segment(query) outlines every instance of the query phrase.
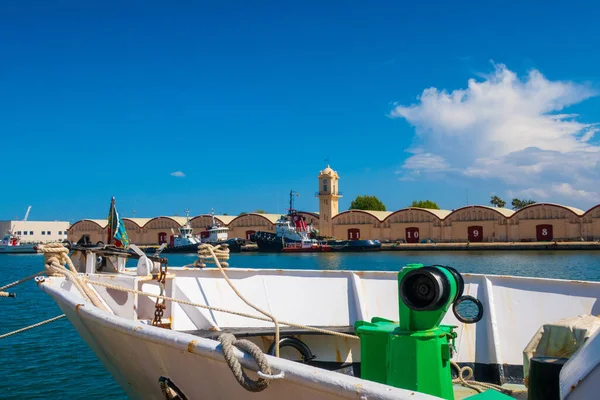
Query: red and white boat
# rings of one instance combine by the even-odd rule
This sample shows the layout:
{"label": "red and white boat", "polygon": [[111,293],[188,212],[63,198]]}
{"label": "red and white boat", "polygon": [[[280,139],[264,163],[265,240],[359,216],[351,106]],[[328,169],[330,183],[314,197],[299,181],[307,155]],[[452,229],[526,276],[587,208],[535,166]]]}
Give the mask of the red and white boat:
{"label": "red and white boat", "polygon": [[20,237],[14,234],[9,230],[4,236],[0,242],[0,254],[37,253],[35,248],[35,244],[25,243],[27,244],[22,243]]}
{"label": "red and white boat", "polygon": [[291,253],[314,252],[327,252],[332,250],[332,246],[325,243],[316,242],[313,240],[309,240],[305,241],[295,242],[286,243],[281,252]]}

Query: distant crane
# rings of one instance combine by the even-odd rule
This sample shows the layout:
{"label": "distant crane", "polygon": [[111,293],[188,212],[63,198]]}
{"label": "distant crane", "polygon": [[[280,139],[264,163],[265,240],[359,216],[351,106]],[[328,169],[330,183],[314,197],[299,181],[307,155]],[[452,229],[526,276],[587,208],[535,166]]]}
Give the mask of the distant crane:
{"label": "distant crane", "polygon": [[31,206],[28,206],[25,216],[23,220],[23,221],[27,221],[31,208]]}

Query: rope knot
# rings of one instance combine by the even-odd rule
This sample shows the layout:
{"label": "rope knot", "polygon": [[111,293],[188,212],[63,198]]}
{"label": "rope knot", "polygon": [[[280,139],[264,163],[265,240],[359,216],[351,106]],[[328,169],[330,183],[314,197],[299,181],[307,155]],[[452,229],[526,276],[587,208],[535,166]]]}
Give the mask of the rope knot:
{"label": "rope knot", "polygon": [[[269,384],[271,379],[281,378],[283,375],[271,376],[271,370],[266,357],[262,351],[256,344],[244,339],[239,340],[233,335],[229,333],[224,333],[219,336],[218,340],[221,342],[224,358],[239,384],[247,390],[253,392],[259,392],[265,389]],[[248,377],[234,353],[234,347],[246,352],[251,355],[256,362],[259,368],[258,372],[259,378],[255,381]]]}
{"label": "rope knot", "polygon": [[55,265],[59,266],[64,267],[69,263],[69,259],[68,255],[69,251],[62,243],[51,243],[47,244],[41,244],[37,246],[37,251],[43,253],[45,258],[45,262],[46,266]]}
{"label": "rope knot", "polygon": [[226,268],[230,265],[225,261],[229,259],[229,249],[227,244],[221,244],[214,246],[207,243],[198,245],[198,260],[194,264],[194,266],[202,268],[206,266],[205,262],[211,262],[216,263],[215,257],[219,261],[222,267]]}

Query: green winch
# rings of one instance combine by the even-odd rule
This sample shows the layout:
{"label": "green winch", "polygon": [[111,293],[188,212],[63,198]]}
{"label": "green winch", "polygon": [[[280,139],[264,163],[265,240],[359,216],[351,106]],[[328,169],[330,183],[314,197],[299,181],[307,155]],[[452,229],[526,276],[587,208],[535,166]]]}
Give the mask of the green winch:
{"label": "green winch", "polygon": [[[378,317],[373,318],[370,322],[358,320],[355,324],[355,330],[361,341],[361,378],[400,388],[417,391],[450,400],[454,399],[450,361],[453,354],[456,335],[454,331],[455,326],[439,325],[453,303],[455,316],[462,322],[471,323],[479,321],[483,315],[483,309],[478,301],[470,296],[463,296],[464,282],[462,277],[454,268],[438,265],[408,264],[398,274],[399,290],[399,323]],[[477,317],[468,319],[459,315],[456,310],[456,305],[467,298],[477,302],[479,310]]]}

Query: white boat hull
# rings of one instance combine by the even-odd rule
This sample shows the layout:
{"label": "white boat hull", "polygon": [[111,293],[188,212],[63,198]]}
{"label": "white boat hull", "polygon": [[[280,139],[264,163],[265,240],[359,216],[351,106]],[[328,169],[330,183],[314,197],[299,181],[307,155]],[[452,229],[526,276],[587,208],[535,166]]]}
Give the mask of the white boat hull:
{"label": "white boat hull", "polygon": [[[132,322],[109,314],[89,305],[82,305],[77,296],[54,285],[45,283],[41,287],[53,297],[83,338],[131,399],[164,400],[158,381],[161,376],[171,379],[189,399],[239,399],[251,395],[236,382],[224,359],[218,342],[200,338],[187,334]],[[433,400],[439,398],[370,382],[338,373],[299,364],[289,360],[267,356],[272,369],[286,373],[284,379],[273,381],[260,395],[260,399],[271,400],[292,399],[305,400],[362,399]],[[241,352],[237,352],[243,366],[249,371],[257,370],[253,360]]]}
{"label": "white boat hull", "polygon": [[[218,341],[187,333],[242,328],[272,329],[272,323],[168,302],[164,317],[169,319],[172,329],[157,328],[141,322],[153,318],[154,299],[92,285],[114,315],[84,303],[79,293],[61,278],[51,277],[40,285],[58,304],[81,335],[127,394],[134,399],[164,399],[157,380],[162,376],[171,379],[189,399],[228,399],[243,398],[250,394],[238,385],[223,358]],[[461,365],[474,365],[477,371],[492,375],[492,381],[511,382],[522,379],[523,350],[540,326],[567,317],[584,314],[600,315],[600,283],[487,275],[464,274],[465,294],[474,296],[482,302],[485,311],[483,319],[475,325],[461,324],[450,311],[442,323],[457,326],[457,353],[452,358]],[[375,316],[398,320],[397,272],[373,272],[229,269],[227,273],[238,289],[254,304],[273,313],[281,320],[315,326],[350,327],[358,320],[369,320]],[[427,395],[399,389],[285,359],[267,356],[273,371],[285,373],[285,379],[275,381],[261,394],[261,398],[326,399],[340,398],[391,399],[434,399]],[[257,315],[232,292],[216,269],[168,268],[175,275],[166,284],[167,296]],[[332,336],[306,335],[302,337],[322,362],[360,363],[360,341]],[[131,272],[116,274],[90,274],[89,279],[153,293],[158,293],[156,282]],[[273,335],[253,337],[265,353]],[[242,365],[256,371],[254,364],[246,355]]]}

